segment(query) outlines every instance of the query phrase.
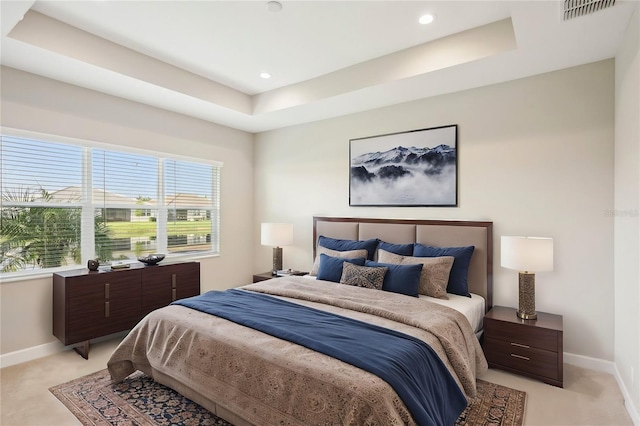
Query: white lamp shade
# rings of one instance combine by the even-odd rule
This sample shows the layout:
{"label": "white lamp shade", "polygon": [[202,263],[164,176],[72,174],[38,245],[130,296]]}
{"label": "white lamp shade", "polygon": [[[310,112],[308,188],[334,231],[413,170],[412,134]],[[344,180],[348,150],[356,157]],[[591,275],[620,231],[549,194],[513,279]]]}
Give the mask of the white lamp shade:
{"label": "white lamp shade", "polygon": [[553,270],[553,238],[537,237],[509,236],[501,236],[501,266],[510,269],[530,272],[549,271]]}
{"label": "white lamp shade", "polygon": [[293,225],[288,223],[261,223],[261,244],[275,247],[293,245]]}

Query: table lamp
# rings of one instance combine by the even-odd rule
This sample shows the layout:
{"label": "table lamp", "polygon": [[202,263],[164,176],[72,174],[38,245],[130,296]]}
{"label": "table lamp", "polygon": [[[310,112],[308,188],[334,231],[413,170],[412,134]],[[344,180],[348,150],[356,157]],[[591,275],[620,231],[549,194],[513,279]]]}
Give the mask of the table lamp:
{"label": "table lamp", "polygon": [[276,275],[277,271],[283,269],[282,256],[282,250],[281,246],[293,245],[293,225],[289,223],[261,223],[261,245],[273,246],[273,259],[272,274]]}
{"label": "table lamp", "polygon": [[519,307],[517,312],[517,316],[522,319],[528,320],[537,319],[535,308],[535,272],[549,271],[553,270],[553,239],[542,237],[501,236],[501,265],[502,267],[519,271]]}

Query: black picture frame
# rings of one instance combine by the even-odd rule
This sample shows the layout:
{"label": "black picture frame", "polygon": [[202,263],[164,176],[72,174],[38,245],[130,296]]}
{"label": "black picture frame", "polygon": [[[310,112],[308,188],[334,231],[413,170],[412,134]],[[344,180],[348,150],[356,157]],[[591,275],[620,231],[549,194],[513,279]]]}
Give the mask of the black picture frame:
{"label": "black picture frame", "polygon": [[351,139],[349,146],[349,206],[458,207],[458,125],[443,126]]}

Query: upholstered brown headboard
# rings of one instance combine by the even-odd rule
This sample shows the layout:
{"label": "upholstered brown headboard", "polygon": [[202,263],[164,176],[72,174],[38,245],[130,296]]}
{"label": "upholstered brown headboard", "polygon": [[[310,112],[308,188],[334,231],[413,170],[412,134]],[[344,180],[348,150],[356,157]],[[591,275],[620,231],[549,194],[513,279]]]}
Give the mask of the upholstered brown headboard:
{"label": "upholstered brown headboard", "polygon": [[493,284],[493,251],[492,222],[478,221],[387,219],[323,217],[313,217],[313,223],[314,259],[318,237],[322,235],[333,238],[356,240],[362,240],[377,238],[387,242],[396,244],[407,243],[419,243],[439,247],[475,246],[470,265],[468,279],[470,292],[480,295],[484,297],[487,312],[492,306]]}

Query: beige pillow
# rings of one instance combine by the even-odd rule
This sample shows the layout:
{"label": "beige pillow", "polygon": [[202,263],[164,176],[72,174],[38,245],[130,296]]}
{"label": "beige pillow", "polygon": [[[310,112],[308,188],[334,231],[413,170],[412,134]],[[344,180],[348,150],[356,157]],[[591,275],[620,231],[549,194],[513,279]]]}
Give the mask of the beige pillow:
{"label": "beige pillow", "polygon": [[325,254],[332,257],[345,258],[353,259],[354,258],[367,258],[368,253],[366,249],[353,250],[349,251],[338,251],[330,249],[320,246],[318,246],[316,252],[316,257],[312,269],[308,275],[316,276],[318,271],[320,254],[324,253]]}
{"label": "beige pillow", "polygon": [[417,257],[403,256],[382,250],[378,250],[378,262],[383,263],[407,265],[412,264],[423,264],[418,292],[421,294],[437,298],[448,299],[446,292],[449,276],[454,259],[454,256],[430,257]]}

